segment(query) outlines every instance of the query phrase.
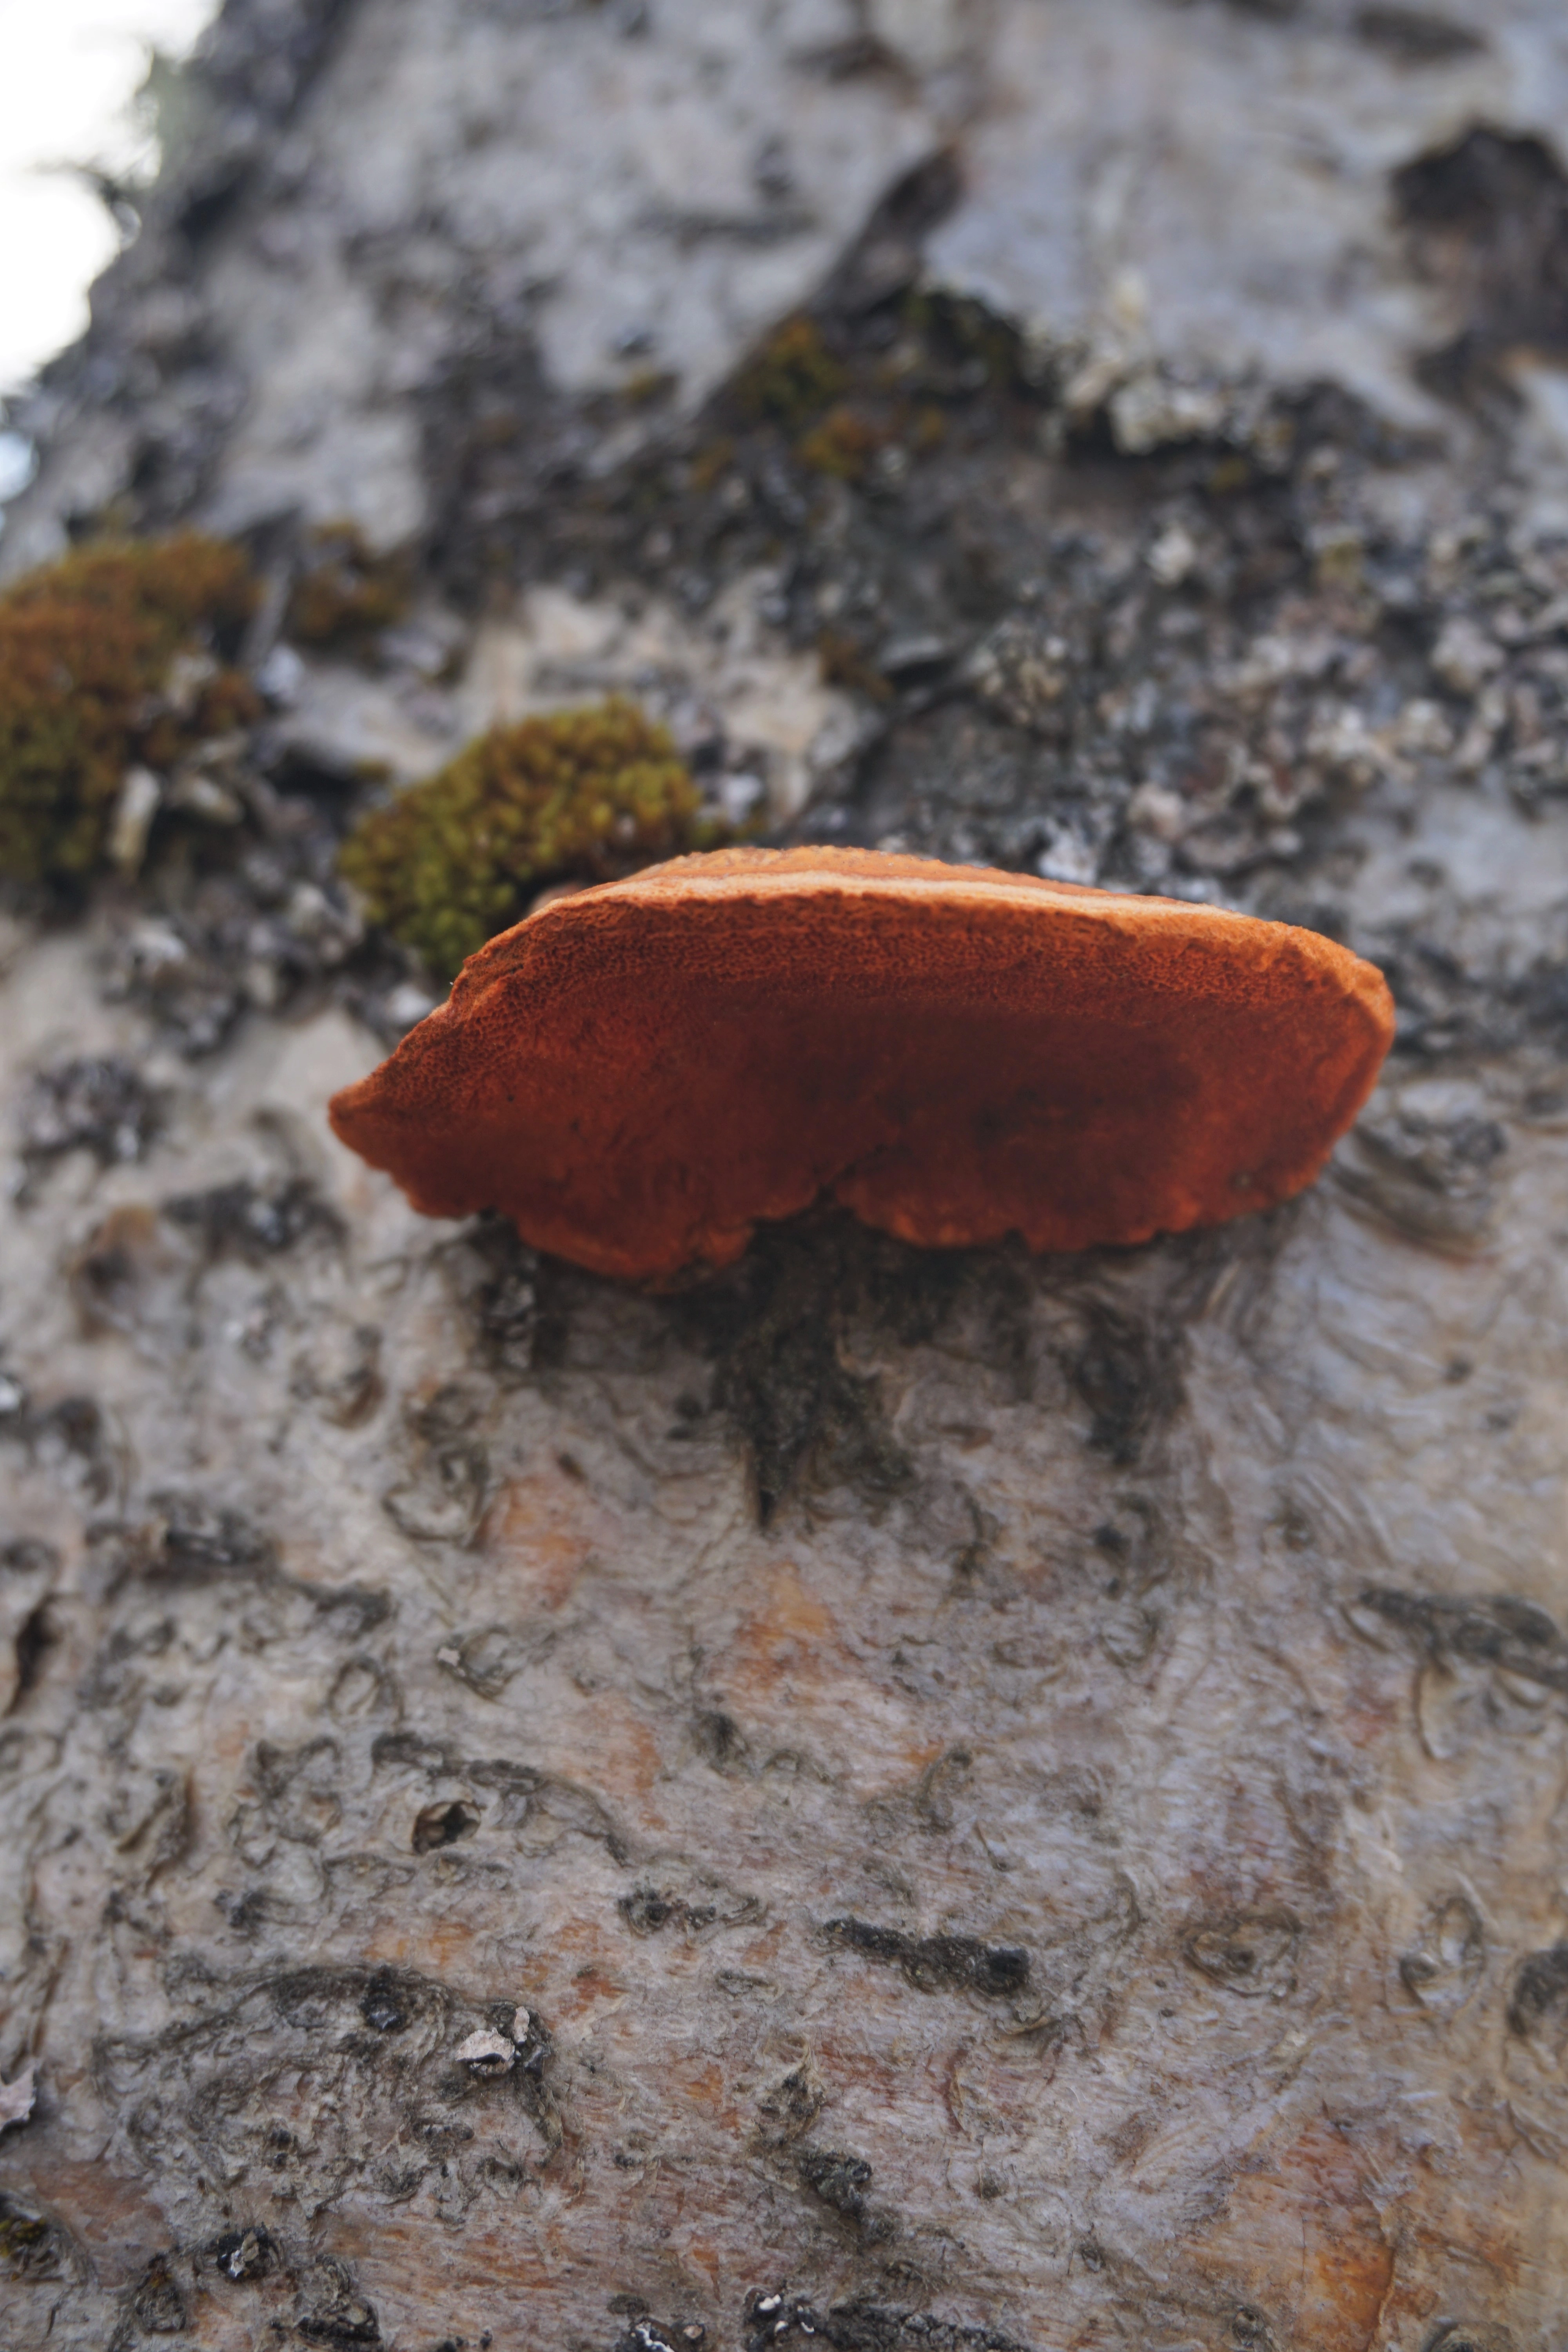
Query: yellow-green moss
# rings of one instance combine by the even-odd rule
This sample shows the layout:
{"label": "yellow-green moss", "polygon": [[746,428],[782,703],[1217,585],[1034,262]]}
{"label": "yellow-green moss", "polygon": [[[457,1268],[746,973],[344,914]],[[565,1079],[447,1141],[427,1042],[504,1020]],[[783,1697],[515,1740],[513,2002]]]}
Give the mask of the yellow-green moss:
{"label": "yellow-green moss", "polygon": [[192,695],[167,701],[159,697],[177,653],[207,648],[215,636],[237,629],[254,606],[255,586],[246,558],[237,547],[189,533],[157,541],[126,541],[87,547],[22,580],[0,596],[0,874],[29,884],[86,876],[100,860],[124,772],[132,761],[164,768],[193,744],[253,717],[258,705],[243,677],[221,667]]}
{"label": "yellow-green moss", "polygon": [[363,895],[370,913],[443,978],[451,978],[466,957],[519,919],[541,887],[558,878],[606,879],[699,845],[698,793],[667,732],[627,699],[615,698],[596,705],[563,710],[491,730],[467,746],[448,765],[363,820],[342,846],[341,870]]}
{"label": "yellow-green moss", "polygon": [[797,454],[801,463],[809,469],[848,481],[858,481],[866,475],[878,451],[889,436],[847,404],[841,403],[831,408],[822,421],[798,443]]}
{"label": "yellow-green moss", "polygon": [[827,348],[817,324],[809,318],[799,314],[784,321],[766,340],[737,378],[734,395],[742,413],[760,419],[768,419],[796,434],[804,430],[838,396],[847,381],[845,367]]}
{"label": "yellow-green moss", "polygon": [[395,624],[406,614],[412,593],[412,568],[405,554],[375,555],[368,549],[356,524],[345,521],[319,527],[311,535],[310,554],[292,592],[284,624],[286,635],[299,643],[319,646],[349,644]]}
{"label": "yellow-green moss", "polygon": [[735,458],[734,442],[725,436],[709,444],[691,459],[689,478],[690,489],[705,495],[732,466]]}

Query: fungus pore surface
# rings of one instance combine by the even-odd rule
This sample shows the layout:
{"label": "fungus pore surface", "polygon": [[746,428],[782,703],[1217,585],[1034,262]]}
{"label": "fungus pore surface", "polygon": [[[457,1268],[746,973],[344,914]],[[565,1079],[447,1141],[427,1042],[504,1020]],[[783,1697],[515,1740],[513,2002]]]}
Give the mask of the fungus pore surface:
{"label": "fungus pore surface", "polygon": [[869,1223],[921,1245],[973,1245],[1016,1233],[1036,1252],[1132,1243],[1269,1206],[1309,1184],[1369,1093],[1393,1034],[1393,1001],[1379,971],[1323,936],[1228,912],[885,854],[807,848],[689,856],[547,906],[489,942],[466,964],[447,1003],[412,1031],[384,1065],[332,1101],[334,1131],[432,1215],[500,1210],[529,1243],[605,1274],[647,1280],[737,1257],[754,1226],[832,1198]]}

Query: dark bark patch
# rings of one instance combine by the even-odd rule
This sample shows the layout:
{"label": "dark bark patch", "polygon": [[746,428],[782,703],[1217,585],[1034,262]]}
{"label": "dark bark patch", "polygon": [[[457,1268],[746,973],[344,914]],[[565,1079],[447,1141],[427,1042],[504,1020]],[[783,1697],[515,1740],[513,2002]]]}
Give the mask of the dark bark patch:
{"label": "dark bark patch", "polygon": [[380,1364],[382,1333],[377,1327],[363,1323],[334,1339],[329,1339],[319,1352],[298,1360],[290,1380],[290,1394],[300,1402],[310,1404],[332,1425],[347,1429],[358,1428],[372,1416],[385,1392]]}
{"label": "dark bark patch", "polygon": [[807,2189],[823,2203],[847,2218],[858,2220],[865,2213],[865,2192],[870,2183],[873,2170],[868,2161],[846,2153],[819,2148],[801,2149],[795,2159],[797,2174]]}
{"label": "dark bark patch", "polygon": [[1431,1909],[1420,1944],[1400,1957],[1399,1975],[1407,1991],[1429,2012],[1441,2017],[1453,2014],[1472,1994],[1485,1968],[1486,1944],[1482,1923],[1469,1899],[1457,1891]]}
{"label": "dark bark patch", "polygon": [[100,1507],[109,1502],[120,1481],[120,1469],[108,1422],[95,1399],[87,1394],[68,1394],[46,1407],[35,1405],[16,1381],[6,1381],[12,1394],[0,1419],[0,1434],[23,1446],[33,1465],[65,1474],[92,1505]]}
{"label": "dark bark patch", "polygon": [[350,2272],[341,2263],[326,2260],[321,2266],[295,2327],[309,2341],[339,2347],[378,2345],[383,2339],[375,2307],[361,2294]]}
{"label": "dark bark patch", "polygon": [[1507,2010],[1509,2032],[1521,2040],[1549,2039],[1560,2042],[1568,2036],[1568,1941],[1529,1954],[1519,1965],[1514,1977]]}
{"label": "dark bark patch", "polygon": [[617,1900],[616,1909],[633,1936],[647,1937],[658,1935],[668,1926],[698,1930],[712,1922],[717,1914],[712,1905],[689,1906],[669,1891],[642,1885]]}
{"label": "dark bark patch", "polygon": [[796,2150],[792,2160],[795,2176],[808,2194],[848,2228],[855,2241],[863,2245],[885,2244],[898,2235],[898,2221],[889,2212],[870,2203],[868,2194],[873,2175],[869,2162],[848,2152],[805,2146]]}
{"label": "dark bark patch", "polygon": [[1184,1399],[1182,1333],[1163,1321],[1140,1318],[1101,1300],[1087,1306],[1085,1338],[1066,1366],[1072,1384],[1091,1415],[1089,1444],[1121,1467],[1135,1465],[1152,1433],[1175,1415]]}
{"label": "dark bark patch", "polygon": [[744,1453],[759,1517],[766,1524],[796,1495],[848,1486],[875,1511],[912,1488],[916,1469],[890,1431],[878,1373],[858,1367],[866,1353],[929,1345],[961,1320],[963,1358],[979,1354],[1020,1399],[1029,1393],[1029,1284],[1008,1252],[921,1251],[861,1227],[837,1211],[815,1211],[777,1227],[763,1227],[739,1265],[692,1277],[670,1296],[646,1298],[526,1248],[500,1219],[477,1218],[447,1260],[471,1321],[478,1358],[505,1382],[611,1369],[648,1374],[694,1353],[713,1367],[707,1378],[687,1379],[675,1396],[668,1441],[689,1445],[719,1414]]}
{"label": "dark bark patch", "polygon": [[[552,2041],[536,2011],[523,2021],[512,1985],[492,2000],[477,2000],[417,1972],[386,1967],[311,1965],[247,1976],[226,2003],[146,2037],[102,2038],[93,2048],[95,2076],[105,2095],[121,2102],[131,2146],[146,2172],[162,2175],[200,2158],[322,2209],[355,2187],[390,2195],[411,2194],[437,2162],[464,2196],[485,2189],[495,2150],[476,2142],[462,2112],[475,2102],[515,2105],[528,2117],[548,2152],[559,2147],[564,2130],[548,2073]],[[458,2054],[476,2035],[506,2037],[515,2060],[497,2079],[485,2079]],[[331,2312],[313,2275],[301,2300],[307,2311]]]}
{"label": "dark bark patch", "polygon": [[1487,2323],[1475,2324],[1461,2322],[1442,2328],[1428,2339],[1424,2352],[1514,2352],[1515,2338],[1507,2327]]}
{"label": "dark bark patch", "polygon": [[161,1516],[162,1528],[154,1533],[142,1571],[143,1580],[155,1586],[199,1588],[219,1582],[246,1580],[268,1581],[278,1571],[278,1552],[274,1539],[237,1510],[190,1494],[164,1493],[152,1496],[153,1508]]}
{"label": "dark bark patch", "polygon": [[344,1235],[342,1221],[312,1183],[303,1177],[290,1177],[279,1182],[259,1185],[247,1179],[171,1199],[163,1203],[162,1213],[170,1223],[195,1238],[209,1264],[234,1257],[253,1265],[289,1251],[310,1239],[341,1241]]}
{"label": "dark bark patch", "polygon": [[524,1664],[540,1663],[553,1644],[552,1633],[526,1637],[500,1623],[481,1627],[443,1643],[437,1653],[437,1662],[478,1696],[491,1701],[498,1700]]}
{"label": "dark bark patch", "polygon": [[51,1615],[49,1601],[47,1595],[28,1612],[13,1640],[16,1683],[11,1706],[13,1710],[26,1699],[40,1681],[47,1654],[60,1637]]}
{"label": "dark bark patch", "polygon": [[28,1180],[43,1165],[74,1150],[86,1150],[104,1167],[140,1160],[159,1129],[163,1100],[132,1065],[117,1055],[68,1058],[37,1074],[23,1099],[19,1116],[21,1154]]}
{"label": "dark bark patch", "polygon": [[525,1380],[534,1369],[536,1346],[545,1330],[548,1309],[547,1286],[542,1286],[539,1255],[523,1244],[510,1223],[491,1213],[477,1219],[467,1238],[468,1250],[478,1264],[478,1278],[469,1296],[482,1353],[493,1371],[506,1382]]}
{"label": "dark bark patch", "polygon": [[404,1980],[398,1972],[384,1968],[376,1970],[364,1989],[359,2005],[361,2017],[374,2032],[385,2034],[402,2032],[409,2023],[414,2006]]}
{"label": "dark bark patch", "polygon": [[422,1808],[416,1817],[411,1836],[412,1851],[422,1855],[444,1848],[473,1836],[480,1825],[480,1812],[471,1804],[457,1799]]}
{"label": "dark bark patch", "polygon": [[22,2284],[56,2279],[62,2275],[62,2243],[58,2231],[47,2220],[31,2212],[7,2194],[0,2190],[0,2274]]}
{"label": "dark bark patch", "polygon": [[793,1496],[836,1486],[848,1486],[874,1513],[915,1486],[916,1466],[890,1430],[879,1377],[853,1368],[868,1353],[930,1346],[962,1323],[964,1356],[980,1356],[1020,1399],[1029,1393],[1029,1281],[1003,1252],[921,1251],[867,1230],[837,1212],[813,1212],[783,1226],[761,1229],[742,1263],[673,1298],[668,1308],[676,1332],[715,1361],[711,1400],[740,1439],[750,1463],[759,1517],[766,1526]]}
{"label": "dark bark patch", "polygon": [[907,1456],[894,1441],[883,1413],[878,1381],[849,1370],[842,1360],[841,1249],[803,1231],[762,1237],[754,1312],[747,1317],[721,1361],[714,1393],[746,1444],[752,1466],[759,1521],[765,1528],[798,1483],[849,1484],[874,1503],[909,1486],[913,1472]]}
{"label": "dark bark patch", "polygon": [[326,1734],[289,1748],[267,1741],[258,1743],[252,1757],[252,1776],[269,1817],[284,1833],[299,1843],[313,1843],[337,1823],[342,1812],[333,1788],[342,1759],[337,1741]]}
{"label": "dark bark patch", "polygon": [[157,195],[156,213],[194,248],[211,236],[234,211],[253,173],[275,150],[276,142],[330,54],[333,34],[350,12],[346,0],[296,0],[262,22],[241,16],[216,24],[189,71],[203,107],[201,132],[194,134],[179,168]]}
{"label": "dark bark patch", "polygon": [[1358,1605],[1405,1635],[1422,1654],[1441,1665],[1457,1662],[1490,1664],[1541,1685],[1568,1696],[1568,1643],[1549,1613],[1533,1603],[1512,1596],[1459,1599],[1413,1593],[1388,1587],[1370,1586],[1358,1595]]}
{"label": "dark bark patch", "polygon": [[132,2294],[129,2313],[138,2329],[148,2334],[162,2336],[183,2333],[188,2326],[185,2302],[178,2284],[172,2273],[166,2256],[157,2256],[149,2263]]}
{"label": "dark bark patch", "polygon": [[[606,2305],[612,2314],[630,2315],[631,2324],[617,2341],[613,2352],[698,2352],[707,2338],[707,2329],[701,2323],[690,2320],[665,2324],[653,2317],[644,2298],[634,2294],[611,2295]],[[488,2336],[480,2340],[482,2347],[489,2342]],[[459,2347],[453,2347],[447,2352],[459,2352]]]}
{"label": "dark bark patch", "polygon": [[692,1717],[692,1737],[700,1755],[712,1770],[725,1777],[747,1771],[751,1765],[750,1745],[736,1719],[721,1706],[700,1707]]}
{"label": "dark bark patch", "polygon": [[1191,1965],[1225,1990],[1244,1998],[1286,1999],[1296,1988],[1295,1958],[1303,1932],[1300,1921],[1283,1907],[1265,1906],[1244,1908],[1201,1919],[1189,1927],[1182,1942],[1184,1954]]}
{"label": "dark bark patch", "polygon": [[940,2319],[931,2315],[861,2301],[837,2305],[823,2314],[805,2299],[787,2299],[781,2291],[753,2293],[746,2305],[745,2352],[764,2352],[764,2347],[819,2340],[838,2352],[1026,2352],[1026,2347],[996,2330]]}
{"label": "dark bark patch", "polygon": [[1523,348],[1559,353],[1568,346],[1568,179],[1544,141],[1478,125],[1448,147],[1417,158],[1394,173],[1393,194],[1421,274],[1444,289],[1460,324],[1449,341],[1426,356],[1418,371],[1428,386],[1445,397],[1485,407],[1509,398],[1503,369],[1510,352]]}
{"label": "dark bark patch", "polygon": [[490,1454],[477,1428],[484,1410],[482,1400],[463,1383],[447,1383],[409,1411],[407,1423],[412,1444],[409,1472],[383,1496],[383,1506],[400,1531],[416,1542],[468,1545],[478,1530],[490,1490]]}
{"label": "dark bark patch", "polygon": [[361,1585],[321,1586],[283,1573],[277,1538],[239,1511],[198,1493],[163,1491],[149,1497],[150,1517],[141,1521],[102,1520],[89,1531],[89,1539],[100,1555],[102,1583],[110,1594],[132,1576],[156,1591],[195,1591],[215,1586],[247,1583],[308,1601],[338,1637],[357,1641],[391,1619],[395,1606],[385,1590]]}
{"label": "dark bark patch", "polygon": [[[456,1780],[494,1799],[494,1827],[520,1836],[531,1851],[548,1850],[572,1832],[602,1843],[617,1864],[630,1859],[625,1836],[605,1804],[593,1790],[510,1759],[463,1759],[445,1745],[413,1731],[382,1733],[372,1744],[373,1768],[414,1770],[431,1780]],[[458,1822],[469,1811],[477,1818],[483,1807],[455,1797],[425,1807],[419,1818],[435,1825],[455,1809]],[[433,1845],[418,1851],[454,1842],[451,1837],[435,1836]],[[458,1837],[472,1833],[459,1825]]]}
{"label": "dark bark patch", "polygon": [[850,319],[861,318],[907,292],[915,282],[922,264],[924,241],[950,213],[962,194],[962,176],[955,152],[943,148],[921,161],[899,178],[876,205],[860,233],[838,262],[818,296],[819,309]]}
{"label": "dark bark patch", "polygon": [[1468,1115],[1444,1121],[1426,1118],[1406,1111],[1358,1123],[1351,1150],[1335,1164],[1336,1181],[1353,1200],[1372,1210],[1407,1239],[1454,1253],[1474,1249],[1488,1237],[1495,1204],[1493,1171],[1509,1147],[1506,1134],[1497,1122]]}
{"label": "dark bark patch", "polygon": [[1483,35],[1450,18],[1422,8],[1404,5],[1376,5],[1362,7],[1352,22],[1358,38],[1400,65],[1412,68],[1435,67],[1482,54],[1488,46]]}
{"label": "dark bark patch", "polygon": [[237,2284],[253,2284],[271,2275],[279,2266],[280,2258],[275,2243],[264,2225],[255,2224],[221,2232],[203,2249],[205,2260],[224,2278]]}
{"label": "dark bark patch", "polygon": [[797,2138],[811,2127],[826,2102],[826,2093],[808,2058],[788,2072],[758,2098],[758,2109],[773,2133],[786,2141]]}
{"label": "dark bark patch", "polygon": [[1027,1989],[1031,1971],[1030,1955],[1022,1948],[986,1945],[978,1939],[949,1933],[918,1939],[900,1930],[846,1916],[827,1920],[820,1931],[826,1942],[884,1964],[897,1967],[912,1988],[924,1992],[962,1991],[998,2000],[1017,1998]]}

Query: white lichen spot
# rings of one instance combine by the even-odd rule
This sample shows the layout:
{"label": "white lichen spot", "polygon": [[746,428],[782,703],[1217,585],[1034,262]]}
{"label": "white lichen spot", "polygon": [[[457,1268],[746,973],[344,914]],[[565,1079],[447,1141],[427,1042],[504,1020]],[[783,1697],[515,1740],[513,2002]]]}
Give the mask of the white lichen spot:
{"label": "white lichen spot", "polygon": [[471,2032],[458,2046],[455,2053],[457,2060],[475,2073],[487,2075],[500,2075],[510,2072],[515,2061],[516,2053],[513,2042],[494,2028],[479,2028]]}

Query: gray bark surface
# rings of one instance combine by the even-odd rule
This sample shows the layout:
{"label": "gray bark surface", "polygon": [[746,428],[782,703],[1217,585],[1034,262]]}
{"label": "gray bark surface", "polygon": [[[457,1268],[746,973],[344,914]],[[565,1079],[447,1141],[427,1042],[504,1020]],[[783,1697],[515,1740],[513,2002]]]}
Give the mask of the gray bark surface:
{"label": "gray bark surface", "polygon": [[[530,7],[229,0],[138,241],[99,289],[92,332],[19,410],[42,459],[0,542],[14,571],[103,522],[245,530],[273,589],[250,651],[271,708],[224,770],[229,831],[71,912],[5,918],[0,1077],[13,1193],[0,1237],[0,2084],[34,2084],[0,2108],[0,2345],[363,2346],[975,2352],[1132,2344],[1175,2352],[1557,2352],[1568,2317],[1568,509],[1563,492],[1565,37],[1550,7],[1283,8],[900,0]],[[617,687],[667,716],[719,805],[789,838],[880,843],[1228,903],[1332,930],[1390,972],[1401,1034],[1373,1104],[1313,1192],[1267,1218],[1081,1260],[910,1251],[825,1213],[761,1235],[738,1268],[647,1297],[531,1255],[501,1225],[426,1222],[330,1139],[323,1108],[429,1001],[337,890],[331,852],[369,761],[412,778],[487,720]],[[347,519],[415,562],[413,613],[356,659],[277,635],[311,526]],[[862,468],[825,472],[746,392],[757,338],[806,304],[879,436]]]}

